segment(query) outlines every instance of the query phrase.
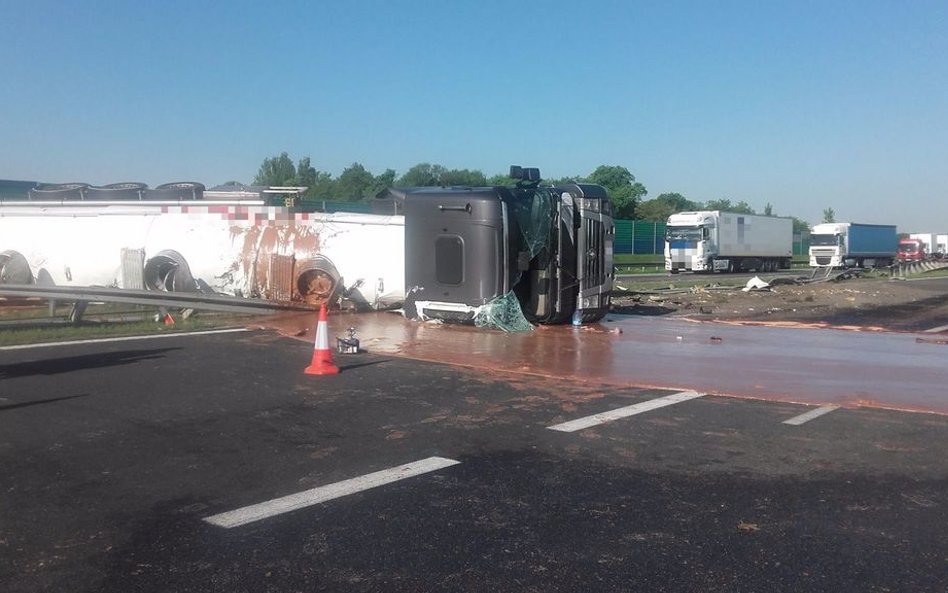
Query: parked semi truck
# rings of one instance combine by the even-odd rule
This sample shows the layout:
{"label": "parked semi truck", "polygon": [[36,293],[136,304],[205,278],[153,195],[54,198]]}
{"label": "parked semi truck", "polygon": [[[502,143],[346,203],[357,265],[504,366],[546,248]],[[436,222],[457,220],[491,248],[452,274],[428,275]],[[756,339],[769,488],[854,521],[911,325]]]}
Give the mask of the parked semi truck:
{"label": "parked semi truck", "polygon": [[[512,167],[516,185],[478,188],[413,188],[390,191],[390,200],[378,200],[376,213],[313,213],[274,204],[267,188],[255,199],[227,199],[227,192],[206,192],[203,184],[181,183],[149,189],[142,184],[116,184],[96,190],[85,184],[41,186],[20,199],[0,199],[0,283],[75,286],[99,286],[179,292],[199,291],[287,302],[349,302],[357,308],[392,308],[404,304],[409,317],[472,320],[485,311],[496,312],[499,299],[518,308],[534,324],[598,320],[608,311],[612,287],[614,226],[608,196],[601,186],[583,184],[541,185],[538,169]],[[306,188],[279,188],[288,205]]]}
{"label": "parked semi truck", "polygon": [[898,247],[897,260],[903,262],[909,262],[922,261],[927,259],[928,255],[925,242],[921,239],[909,237],[905,237],[898,240]]}
{"label": "parked semi truck", "polygon": [[718,211],[696,211],[673,214],[667,220],[664,254],[665,260],[665,269],[674,274],[683,271],[705,272],[772,271],[791,268],[793,234],[791,218],[761,216]]}
{"label": "parked semi truck", "polygon": [[906,243],[906,256],[915,259],[921,259],[942,258],[948,251],[948,235],[933,233],[909,233],[908,239],[912,241],[911,243]]}
{"label": "parked semi truck", "polygon": [[844,223],[824,223],[815,225],[810,232],[809,264],[814,267],[852,267],[869,268],[889,266],[894,262],[898,248],[897,231],[895,225],[882,225],[842,222]]}

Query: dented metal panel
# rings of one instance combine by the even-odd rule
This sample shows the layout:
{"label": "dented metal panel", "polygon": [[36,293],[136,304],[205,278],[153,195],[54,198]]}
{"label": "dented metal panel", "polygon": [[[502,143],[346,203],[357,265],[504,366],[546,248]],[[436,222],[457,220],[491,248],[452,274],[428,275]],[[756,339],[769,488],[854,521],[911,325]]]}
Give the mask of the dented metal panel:
{"label": "dented metal panel", "polygon": [[295,257],[291,255],[270,254],[269,258],[270,266],[269,265],[268,281],[264,296],[267,299],[281,301],[289,301],[292,299],[293,291],[294,269]]}
{"label": "dented metal panel", "polygon": [[145,259],[145,254],[144,249],[138,248],[121,248],[121,282],[120,287],[126,289],[141,290],[145,289],[143,273]]}

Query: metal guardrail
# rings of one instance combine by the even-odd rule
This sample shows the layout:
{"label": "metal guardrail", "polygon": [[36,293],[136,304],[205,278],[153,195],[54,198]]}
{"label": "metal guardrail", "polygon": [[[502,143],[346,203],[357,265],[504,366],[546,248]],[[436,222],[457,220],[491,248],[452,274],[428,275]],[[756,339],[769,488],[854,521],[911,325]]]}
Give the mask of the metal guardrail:
{"label": "metal guardrail", "polygon": [[254,314],[265,314],[277,311],[314,311],[314,307],[296,303],[286,303],[221,295],[211,295],[196,293],[178,293],[99,287],[71,287],[0,284],[0,296],[27,298],[36,298],[77,303],[85,304],[91,302],[105,302],[188,309],[200,309],[224,312]]}
{"label": "metal guardrail", "polygon": [[894,275],[900,278],[904,278],[909,275],[914,274],[918,274],[948,268],[948,261],[917,261],[915,262],[900,262],[894,266]]}

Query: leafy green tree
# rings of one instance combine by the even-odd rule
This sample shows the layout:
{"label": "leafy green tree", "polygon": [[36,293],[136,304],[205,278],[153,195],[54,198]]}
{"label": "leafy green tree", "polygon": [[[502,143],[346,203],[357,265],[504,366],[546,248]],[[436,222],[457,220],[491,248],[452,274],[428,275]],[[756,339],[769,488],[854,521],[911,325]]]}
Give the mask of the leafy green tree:
{"label": "leafy green tree", "polygon": [[717,210],[731,212],[741,214],[755,214],[755,210],[748,205],[745,201],[741,201],[736,204],[732,204],[731,200],[722,198],[707,201],[704,206],[704,209],[709,210]]}
{"label": "leafy green tree", "polygon": [[734,207],[730,200],[721,198],[723,199],[715,199],[709,200],[704,203],[703,209],[707,210],[711,210],[732,211]]}
{"label": "leafy green tree", "polygon": [[640,202],[635,209],[636,219],[654,222],[665,222],[671,214],[676,211],[668,204],[655,199]]}
{"label": "leafy green tree", "polygon": [[806,221],[795,217],[791,217],[793,225],[793,233],[804,233],[809,231],[810,227],[809,223]]}
{"label": "leafy green tree", "polygon": [[304,196],[308,199],[321,200],[335,200],[335,181],[331,173],[320,171],[315,171],[312,183],[308,186],[309,188]]}
{"label": "leafy green tree", "polygon": [[359,163],[353,163],[342,172],[335,183],[335,192],[334,199],[340,201],[363,201],[374,196],[373,189],[375,180],[374,176]]}
{"label": "leafy green tree", "polygon": [[487,185],[487,178],[481,171],[465,169],[452,169],[443,172],[440,180],[442,185],[449,186],[483,187]]}
{"label": "leafy green tree", "polygon": [[614,215],[618,218],[624,218],[629,219],[634,218],[636,206],[641,199],[648,193],[644,185],[636,181],[634,176],[626,167],[618,166],[599,165],[585,180],[602,186],[606,189],[613,205]]}
{"label": "leafy green tree", "polygon": [[765,216],[775,216],[772,204],[768,202],[765,206],[763,214]]}
{"label": "leafy green tree", "polygon": [[750,206],[746,201],[739,201],[734,207],[732,211],[737,213],[744,214],[756,214],[755,209]]}
{"label": "leafy green tree", "polygon": [[665,222],[670,215],[674,213],[698,209],[699,205],[689,200],[678,193],[663,193],[653,199],[640,202],[636,209],[636,216],[638,219],[655,222]]}
{"label": "leafy green tree", "polygon": [[504,186],[511,185],[515,184],[515,180],[509,177],[509,172],[502,173],[496,174],[492,176],[486,180],[486,185],[491,186]]}
{"label": "leafy green tree", "polygon": [[309,188],[313,186],[315,182],[317,173],[316,169],[311,164],[309,156],[299,159],[296,169],[296,174],[293,185],[298,186],[303,186]]}
{"label": "leafy green tree", "polygon": [[580,176],[569,176],[565,177],[561,177],[561,178],[545,180],[545,183],[552,185],[559,185],[571,183],[579,183],[587,181],[584,177]]}
{"label": "leafy green tree", "polygon": [[279,156],[265,159],[261,166],[252,184],[260,186],[281,186],[294,185],[296,178],[296,168],[286,152],[282,152]]}
{"label": "leafy green tree", "polygon": [[390,168],[385,170],[382,174],[375,176],[373,182],[371,190],[371,198],[377,195],[382,191],[395,185],[396,171]]}
{"label": "leafy green tree", "polygon": [[442,185],[442,178],[446,171],[444,167],[440,165],[427,163],[419,163],[410,168],[407,172],[398,179],[397,185],[401,187],[434,187]]}
{"label": "leafy green tree", "polygon": [[835,222],[835,212],[833,208],[830,207],[823,210],[823,223],[831,223]]}

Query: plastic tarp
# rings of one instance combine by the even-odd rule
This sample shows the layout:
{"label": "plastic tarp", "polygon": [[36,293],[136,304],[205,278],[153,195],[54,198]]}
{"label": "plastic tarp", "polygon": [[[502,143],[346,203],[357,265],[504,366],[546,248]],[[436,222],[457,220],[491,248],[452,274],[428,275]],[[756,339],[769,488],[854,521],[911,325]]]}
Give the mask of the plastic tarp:
{"label": "plastic tarp", "polygon": [[764,281],[757,276],[755,276],[747,282],[745,286],[742,290],[746,292],[766,290],[770,290],[770,284]]}
{"label": "plastic tarp", "polygon": [[507,332],[517,332],[532,331],[535,327],[524,317],[519,301],[513,292],[509,292],[495,298],[484,305],[477,308],[474,318],[474,324],[478,327],[495,328]]}

